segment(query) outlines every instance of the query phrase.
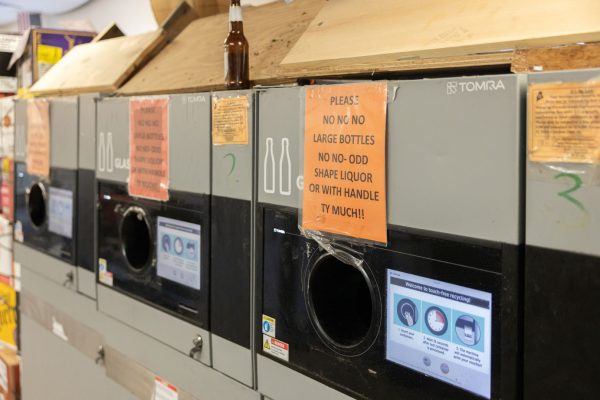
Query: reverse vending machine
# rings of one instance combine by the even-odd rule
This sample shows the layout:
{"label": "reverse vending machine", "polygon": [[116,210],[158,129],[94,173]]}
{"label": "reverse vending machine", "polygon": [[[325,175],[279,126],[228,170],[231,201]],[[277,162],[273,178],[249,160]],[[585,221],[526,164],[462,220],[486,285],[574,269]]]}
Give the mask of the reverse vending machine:
{"label": "reverse vending machine", "polygon": [[97,103],[97,154],[96,173],[98,184],[98,303],[101,311],[139,330],[208,365],[211,361],[209,300],[210,220],[210,96],[205,93],[193,96],[183,95],[130,98],[106,98]]}
{"label": "reverse vending machine", "polygon": [[598,308],[600,280],[600,174],[598,150],[600,145],[600,127],[598,118],[600,102],[600,70],[582,70],[529,75],[528,107],[528,155],[527,170],[526,243],[524,333],[524,398],[560,399],[565,398],[594,398],[600,390],[596,325],[600,318]]}
{"label": "reverse vending machine", "polygon": [[78,143],[78,97],[59,98],[20,100],[16,104],[15,171],[15,220],[14,224],[15,256],[17,261],[56,282],[75,288],[77,256],[77,211]]}
{"label": "reverse vending machine", "polygon": [[[312,235],[300,227],[308,193],[306,172],[324,178],[361,179],[348,177],[341,165],[363,163],[365,172],[374,161],[357,150],[378,143],[371,131],[354,138],[341,129],[337,135],[304,126],[312,117],[305,114],[307,88],[268,89],[259,93],[258,149],[257,258],[257,372],[259,392],[273,398],[329,397],[430,399],[511,398],[519,397],[520,318],[519,297],[523,239],[523,193],[522,76],[511,75],[387,82],[387,105],[375,112],[387,112],[385,165],[387,211],[384,222],[385,244],[332,235]],[[351,210],[358,195],[378,199],[375,193],[342,190],[330,189],[332,215],[344,213],[360,220],[363,213]],[[312,135],[308,140],[323,143],[323,153],[309,155],[330,163],[329,171],[306,169],[305,135]],[[327,143],[347,143],[358,151],[345,158],[327,150]],[[361,105],[362,96],[331,96],[330,105]],[[363,123],[350,106],[338,113],[343,126],[345,115],[352,117],[345,126]],[[321,127],[339,120],[337,115],[323,117]],[[364,175],[364,182],[379,177]]]}

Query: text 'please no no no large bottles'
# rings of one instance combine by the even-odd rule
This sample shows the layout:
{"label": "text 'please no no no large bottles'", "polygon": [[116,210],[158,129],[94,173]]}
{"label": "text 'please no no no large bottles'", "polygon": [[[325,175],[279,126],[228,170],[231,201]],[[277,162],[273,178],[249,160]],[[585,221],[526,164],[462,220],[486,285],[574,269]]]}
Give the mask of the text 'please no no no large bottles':
{"label": "text 'please no no no large bottles'", "polygon": [[304,186],[302,224],[304,229],[333,233],[383,243],[387,242],[385,175],[385,163],[387,83],[368,83],[362,84],[311,87],[306,89],[305,139],[304,166]]}

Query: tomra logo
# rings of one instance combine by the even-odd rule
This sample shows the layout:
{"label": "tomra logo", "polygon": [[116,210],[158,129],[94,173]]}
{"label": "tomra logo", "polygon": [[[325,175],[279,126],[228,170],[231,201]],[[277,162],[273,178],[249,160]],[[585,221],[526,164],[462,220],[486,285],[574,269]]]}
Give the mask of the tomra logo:
{"label": "tomra logo", "polygon": [[502,80],[488,80],[484,81],[448,81],[446,87],[448,96],[459,93],[472,92],[491,91],[506,90],[505,86]]}

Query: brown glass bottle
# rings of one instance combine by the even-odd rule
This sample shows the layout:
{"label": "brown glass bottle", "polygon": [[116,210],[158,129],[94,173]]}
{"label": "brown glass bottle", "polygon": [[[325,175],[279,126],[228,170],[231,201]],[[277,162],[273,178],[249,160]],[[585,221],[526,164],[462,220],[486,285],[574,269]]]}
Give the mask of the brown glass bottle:
{"label": "brown glass bottle", "polygon": [[242,10],[241,9],[240,0],[231,0],[229,14],[229,20],[230,30],[224,44],[225,80],[225,85],[227,89],[246,89],[250,87],[249,74],[249,47],[248,42],[244,35],[243,30]]}

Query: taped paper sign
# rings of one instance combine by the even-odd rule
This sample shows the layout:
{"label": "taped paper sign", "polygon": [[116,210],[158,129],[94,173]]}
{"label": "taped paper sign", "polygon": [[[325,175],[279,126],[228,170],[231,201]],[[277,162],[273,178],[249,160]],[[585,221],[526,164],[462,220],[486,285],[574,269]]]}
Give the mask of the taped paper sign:
{"label": "taped paper sign", "polygon": [[212,105],[212,134],[213,144],[217,145],[234,144],[248,144],[248,115],[249,101],[247,96],[240,96],[233,98],[213,98]]}
{"label": "taped paper sign", "polygon": [[33,99],[27,101],[27,150],[26,165],[28,174],[43,177],[48,177],[50,168],[50,143],[49,110],[49,102],[44,99]]}
{"label": "taped paper sign", "polygon": [[159,377],[155,377],[155,385],[152,400],[178,400],[178,392],[177,388]]}
{"label": "taped paper sign", "polygon": [[304,229],[326,232],[382,243],[387,243],[385,152],[386,144],[387,83],[375,83],[311,87],[306,89],[304,160],[304,183],[302,225]]}
{"label": "taped paper sign", "polygon": [[529,87],[528,100],[529,122],[528,152],[530,161],[545,162],[600,163],[600,82],[581,82],[579,83],[566,83],[534,84]]}
{"label": "taped paper sign", "polygon": [[161,98],[131,99],[130,104],[130,162],[129,195],[162,201],[167,201],[169,197],[169,144],[168,113],[169,99],[165,97]]}

